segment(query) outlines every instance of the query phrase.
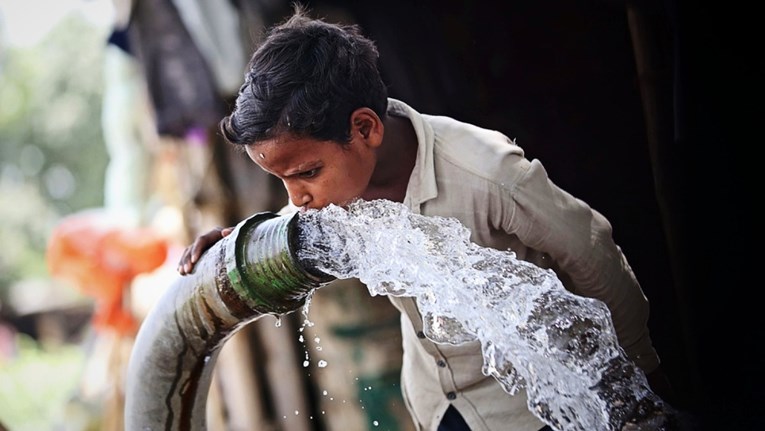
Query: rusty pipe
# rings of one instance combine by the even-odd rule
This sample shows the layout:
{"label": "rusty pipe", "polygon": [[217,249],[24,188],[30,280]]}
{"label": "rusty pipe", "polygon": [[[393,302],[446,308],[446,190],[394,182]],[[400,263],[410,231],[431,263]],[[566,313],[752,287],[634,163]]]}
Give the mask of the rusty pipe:
{"label": "rusty pipe", "polygon": [[256,214],[239,223],[231,234],[215,244],[203,254],[192,273],[177,279],[153,307],[139,329],[128,365],[125,392],[125,430],[130,431],[178,430],[187,431],[205,430],[206,426],[206,405],[213,369],[219,352],[226,340],[247,324],[267,314],[279,316],[299,309],[312,291],[329,283],[335,278],[298,262],[297,255],[301,225],[298,213],[285,216],[265,212]]}

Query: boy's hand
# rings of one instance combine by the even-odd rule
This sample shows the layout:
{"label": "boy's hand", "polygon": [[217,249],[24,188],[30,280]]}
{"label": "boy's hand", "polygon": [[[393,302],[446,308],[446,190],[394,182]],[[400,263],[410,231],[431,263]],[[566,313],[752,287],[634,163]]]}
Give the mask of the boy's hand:
{"label": "boy's hand", "polygon": [[184,250],[177,269],[181,275],[186,275],[191,273],[195,265],[203,253],[219,241],[230,234],[234,229],[234,227],[229,227],[225,228],[216,228],[204,234],[197,237],[192,244]]}

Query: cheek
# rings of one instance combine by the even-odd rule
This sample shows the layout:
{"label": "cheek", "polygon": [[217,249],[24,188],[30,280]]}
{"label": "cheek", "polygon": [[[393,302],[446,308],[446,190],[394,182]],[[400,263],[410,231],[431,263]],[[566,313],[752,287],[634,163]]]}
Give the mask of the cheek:
{"label": "cheek", "polygon": [[360,194],[366,189],[369,182],[370,176],[371,173],[364,169],[361,169],[357,164],[354,169],[350,169],[344,172],[344,180],[345,186],[348,190],[352,190],[356,194]]}
{"label": "cheek", "polygon": [[342,205],[346,203],[350,200],[360,196],[366,188],[366,182],[363,174],[356,170],[335,171],[333,175],[329,176],[314,184],[312,192],[314,199],[322,206],[331,203]]}

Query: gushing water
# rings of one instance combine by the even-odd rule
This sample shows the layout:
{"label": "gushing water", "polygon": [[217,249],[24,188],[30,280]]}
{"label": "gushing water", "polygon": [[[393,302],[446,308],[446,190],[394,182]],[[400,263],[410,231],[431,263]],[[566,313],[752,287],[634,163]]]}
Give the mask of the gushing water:
{"label": "gushing water", "polygon": [[384,200],[355,202],[346,209],[334,206],[301,214],[302,227],[299,260],[338,278],[357,278],[366,284],[371,295],[414,296],[423,316],[426,336],[435,342],[457,344],[477,339],[481,342],[484,360],[483,373],[496,379],[507,393],[512,395],[522,388],[527,389],[529,409],[541,420],[557,430],[669,430],[672,416],[671,408],[650,390],[643,372],[632,363],[618,345],[609,310],[602,301],[577,296],[565,290],[555,273],[516,258],[513,252],[481,247],[469,241],[470,232],[457,219],[416,215],[400,204]]}

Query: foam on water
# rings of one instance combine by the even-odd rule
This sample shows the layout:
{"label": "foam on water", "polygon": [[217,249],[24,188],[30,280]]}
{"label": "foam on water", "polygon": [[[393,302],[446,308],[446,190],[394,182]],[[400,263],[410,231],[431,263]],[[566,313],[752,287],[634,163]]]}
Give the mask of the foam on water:
{"label": "foam on water", "polygon": [[527,390],[530,410],[544,422],[558,430],[654,430],[669,429],[670,408],[650,390],[644,375],[626,356],[618,344],[609,311],[601,301],[577,296],[565,290],[555,273],[516,258],[513,252],[481,247],[469,241],[470,233],[457,219],[416,215],[400,204],[384,200],[356,202],[345,209],[335,205],[301,214],[301,245],[298,258],[304,263],[339,278],[357,278],[366,284],[371,295],[414,296],[423,316],[426,335],[434,342],[456,344],[479,339],[482,347],[485,375],[494,377],[510,396],[523,387]]}

